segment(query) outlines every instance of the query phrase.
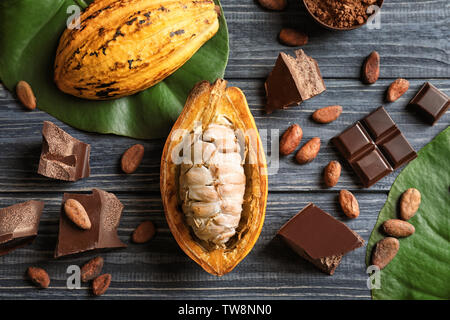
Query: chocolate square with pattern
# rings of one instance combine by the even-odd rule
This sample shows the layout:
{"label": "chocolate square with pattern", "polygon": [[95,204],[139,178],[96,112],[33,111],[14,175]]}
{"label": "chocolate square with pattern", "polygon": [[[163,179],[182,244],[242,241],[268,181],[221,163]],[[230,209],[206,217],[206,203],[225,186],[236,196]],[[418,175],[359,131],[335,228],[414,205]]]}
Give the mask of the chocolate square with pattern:
{"label": "chocolate square with pattern", "polygon": [[390,116],[382,106],[381,106],[361,120],[362,122],[373,139],[377,144],[380,143],[387,138],[392,135],[399,133],[399,131],[396,125]]}
{"label": "chocolate square with pattern", "polygon": [[358,175],[362,181],[365,187],[369,187],[374,184],[382,178],[393,171],[392,167],[390,165],[378,148],[376,146],[368,153],[364,154],[359,158],[354,160],[351,164],[353,168]]}
{"label": "chocolate square with pattern", "polygon": [[417,154],[406,139],[402,133],[400,133],[392,137],[392,139],[388,140],[381,145],[381,149],[391,163],[394,169],[396,169],[406,163],[416,158]]}
{"label": "chocolate square with pattern", "polygon": [[426,119],[433,126],[446,112],[450,105],[450,100],[448,96],[430,83],[426,82],[410,102],[409,104],[417,109]]}
{"label": "chocolate square with pattern", "polygon": [[373,143],[370,137],[367,132],[361,124],[362,123],[357,122],[356,124],[350,127],[343,132],[332,140],[340,152],[350,161],[355,158],[359,155],[367,151],[373,147]]}
{"label": "chocolate square with pattern", "polygon": [[331,141],[351,165],[353,169],[360,178],[365,187],[369,187],[391,172],[402,165],[417,157],[417,154],[400,131],[385,109],[381,106],[334,138]]}

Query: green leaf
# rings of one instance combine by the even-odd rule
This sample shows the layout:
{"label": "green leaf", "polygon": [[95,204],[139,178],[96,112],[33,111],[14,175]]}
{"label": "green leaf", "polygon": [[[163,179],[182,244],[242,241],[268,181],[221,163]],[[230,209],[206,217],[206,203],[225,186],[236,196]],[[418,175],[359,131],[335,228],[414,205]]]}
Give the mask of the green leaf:
{"label": "green leaf", "polygon": [[407,166],[396,179],[389,193],[386,203],[382,209],[368,243],[366,255],[366,264],[370,266],[370,259],[374,245],[385,236],[380,231],[381,224],[386,220],[398,217],[398,202],[401,195],[406,189],[413,187],[421,191],[421,205],[415,216],[408,221],[415,226],[416,232],[412,235],[400,240],[400,248],[398,253],[388,266],[381,270],[381,288],[372,290],[373,299],[450,299],[450,225],[450,127],[448,127],[418,152],[418,157]]}
{"label": "green leaf", "polygon": [[66,26],[66,21],[70,15],[66,12],[68,6],[78,4],[81,0],[0,0],[0,78],[6,87],[13,92],[18,81],[24,80],[30,83],[37,98],[38,108],[45,111],[64,122],[76,128],[88,131],[103,133],[110,133],[144,139],[158,138],[166,136],[183,107],[189,92],[198,81],[205,80],[213,81],[217,78],[223,77],[228,58],[228,32],[224,15],[221,15],[219,31],[214,37],[204,44],[190,60],[172,75],[153,87],[132,96],[108,101],[97,101],[80,99],[59,91],[53,81],[53,65],[59,38]]}

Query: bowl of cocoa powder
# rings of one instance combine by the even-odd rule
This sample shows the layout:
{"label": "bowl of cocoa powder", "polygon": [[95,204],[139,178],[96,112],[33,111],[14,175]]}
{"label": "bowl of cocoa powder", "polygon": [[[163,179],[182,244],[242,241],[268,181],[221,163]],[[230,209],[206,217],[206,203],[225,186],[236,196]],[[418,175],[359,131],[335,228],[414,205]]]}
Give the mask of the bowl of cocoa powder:
{"label": "bowl of cocoa powder", "polygon": [[370,9],[381,8],[384,0],[302,0],[307,10],[316,22],[328,29],[335,30],[350,30],[358,28],[366,24],[371,15],[378,12]]}

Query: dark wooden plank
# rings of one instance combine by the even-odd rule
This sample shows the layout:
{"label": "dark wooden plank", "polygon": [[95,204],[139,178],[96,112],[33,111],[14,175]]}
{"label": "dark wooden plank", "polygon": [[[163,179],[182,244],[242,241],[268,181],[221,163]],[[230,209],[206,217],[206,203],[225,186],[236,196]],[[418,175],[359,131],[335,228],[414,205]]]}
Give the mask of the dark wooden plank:
{"label": "dark wooden plank", "polygon": [[381,28],[371,30],[365,27],[350,31],[328,31],[317,25],[308,15],[298,0],[289,1],[289,7],[284,12],[273,12],[264,10],[253,1],[242,2],[238,0],[224,1],[225,14],[230,28],[230,58],[226,73],[228,77],[237,78],[245,77],[252,78],[265,78],[270,71],[280,51],[292,53],[294,50],[278,43],[277,36],[281,28],[286,26],[298,28],[307,32],[310,37],[309,43],[303,47],[306,53],[317,59],[323,76],[327,78],[358,78],[362,61],[372,50],[376,50],[381,54],[382,64],[380,77],[385,78],[405,77],[410,78],[448,78],[450,74],[450,66],[448,17],[450,13],[450,3],[446,0],[427,0],[413,1],[395,0],[385,1],[381,13]]}
{"label": "dark wooden plank", "polygon": [[[89,190],[98,186],[114,191],[159,191],[159,165],[164,140],[141,141],[147,150],[141,166],[134,175],[126,175],[120,172],[120,155],[137,140],[110,135],[91,134],[73,129],[41,111],[27,112],[14,99],[10,93],[0,88],[0,107],[2,111],[0,118],[0,146],[3,150],[0,154],[0,192],[25,192],[36,191]],[[341,158],[329,143],[330,138],[338,134],[345,128],[375,108],[383,103],[384,92],[391,81],[381,79],[373,86],[362,85],[358,80],[326,80],[327,91],[315,98],[286,110],[277,111],[267,116],[263,110],[264,100],[263,79],[230,80],[230,85],[236,85],[244,90],[261,134],[267,133],[268,141],[264,149],[270,154],[270,138],[276,140],[275,131],[280,135],[293,122],[299,123],[304,133],[303,143],[315,136],[322,138],[322,147],[318,157],[314,162],[306,165],[299,165],[293,160],[293,155],[280,159],[278,168],[273,162],[269,164],[271,168],[269,179],[271,191],[296,190],[317,190],[322,188],[321,171],[330,160]],[[36,174],[41,147],[41,129],[43,120],[54,121],[75,137],[92,145],[91,159],[92,173],[89,178],[73,183],[56,181]],[[406,108],[407,103],[423,82],[422,80],[411,80],[411,90],[396,102],[384,105],[414,148],[418,150],[449,124],[449,117],[447,113],[435,126],[430,126],[422,121],[415,113]],[[339,120],[327,125],[318,125],[309,118],[314,110],[331,104],[341,104],[345,109]],[[338,187],[350,189],[360,189],[361,185],[351,169],[346,165]],[[399,171],[388,176],[369,189],[387,191]],[[450,80],[432,80],[434,84],[445,92],[450,93]]]}
{"label": "dark wooden plank", "polygon": [[[119,230],[120,238],[130,245],[127,249],[102,253],[106,260],[105,271],[113,274],[113,285],[103,298],[118,299],[338,299],[369,299],[371,294],[367,288],[364,260],[365,250],[361,248],[347,255],[333,277],[323,274],[286,248],[274,235],[281,225],[311,200],[340,220],[344,221],[367,241],[390,186],[398,172],[384,179],[369,189],[363,189],[350,169],[345,165],[338,188],[324,189],[321,180],[322,169],[329,160],[340,158],[328,143],[329,139],[382,103],[385,90],[392,78],[403,77],[411,79],[411,90],[398,101],[385,106],[417,151],[450,123],[448,114],[434,127],[427,126],[405,106],[425,78],[446,92],[450,94],[449,42],[448,17],[450,13],[450,4],[446,0],[385,1],[380,30],[361,29],[348,32],[330,32],[317,27],[305,13],[298,0],[290,0],[288,10],[281,12],[266,12],[253,1],[227,0],[223,4],[230,31],[230,58],[226,73],[230,83],[243,88],[260,131],[283,130],[296,121],[304,130],[304,142],[315,135],[321,137],[324,143],[319,156],[311,165],[299,166],[289,157],[280,159],[278,172],[269,176],[270,190],[265,224],[260,238],[248,257],[231,273],[221,278],[208,275],[179,249],[166,224],[159,194],[159,164],[164,140],[138,141],[146,146],[146,154],[140,169],[133,176],[120,173],[119,163],[122,152],[137,141],[129,138],[81,132],[62,123],[42,111],[26,112],[0,84],[0,207],[31,199],[44,199],[46,205],[38,236],[34,244],[0,258],[0,299],[81,299],[91,297],[85,284],[81,290],[67,290],[66,285],[66,267],[72,264],[81,264],[97,254],[87,253],[79,256],[56,260],[52,258],[57,236],[60,202],[64,191],[89,191],[96,186],[116,193],[125,206]],[[293,53],[293,49],[282,46],[275,40],[281,26],[297,27],[307,31],[311,42],[303,49],[318,61],[328,89],[325,93],[297,107],[267,115],[263,112],[264,98],[263,80],[270,71],[279,51]],[[41,146],[41,127],[44,120],[54,121],[73,136],[92,144],[92,176],[75,183],[60,182],[39,176],[36,172]],[[380,51],[382,59],[381,79],[373,86],[364,86],[358,79],[362,60],[372,50]],[[349,222],[341,215],[337,201],[337,191],[342,188],[352,189],[360,202],[361,216]],[[138,223],[149,218],[157,224],[157,237],[150,243],[143,246],[130,243],[130,234]],[[52,278],[52,289],[36,290],[23,276],[28,265],[38,265],[47,268]],[[311,113],[317,108],[332,104],[342,104],[345,111],[338,121],[328,125],[317,125],[310,120]]]}
{"label": "dark wooden plank", "polygon": [[[361,209],[361,214],[359,218],[349,221],[340,212],[337,201],[337,193],[274,193],[269,196],[265,223],[259,240],[247,258],[232,272],[220,278],[207,274],[181,251],[172,236],[166,223],[158,194],[121,193],[117,195],[125,206],[119,229],[119,237],[130,246],[126,249],[106,252],[101,254],[105,259],[105,272],[110,272],[113,277],[112,285],[104,297],[112,299],[141,298],[206,299],[210,298],[233,299],[330,299],[369,298],[369,291],[366,286],[366,279],[364,261],[365,249],[361,248],[349,253],[344,259],[334,275],[330,277],[322,273],[292,252],[274,236],[282,225],[311,200],[338,219],[346,223],[367,241],[378,212],[384,203],[386,196],[379,193],[375,198],[370,194],[357,194]],[[59,299],[88,298],[90,294],[87,284],[80,290],[67,290],[66,285],[67,276],[66,270],[69,265],[75,264],[80,265],[97,254],[87,253],[74,257],[64,258],[55,260],[52,256],[57,237],[59,208],[62,195],[42,193],[28,193],[20,194],[13,193],[0,195],[0,207],[27,200],[31,198],[44,200],[46,204],[41,222],[38,236],[32,245],[17,250],[0,258],[0,298],[14,299],[19,298]],[[130,244],[130,235],[135,226],[144,219],[151,219],[157,225],[157,235],[150,243],[142,245]],[[44,290],[36,290],[24,277],[24,272],[29,265],[37,265],[47,268],[52,280],[51,288]]]}

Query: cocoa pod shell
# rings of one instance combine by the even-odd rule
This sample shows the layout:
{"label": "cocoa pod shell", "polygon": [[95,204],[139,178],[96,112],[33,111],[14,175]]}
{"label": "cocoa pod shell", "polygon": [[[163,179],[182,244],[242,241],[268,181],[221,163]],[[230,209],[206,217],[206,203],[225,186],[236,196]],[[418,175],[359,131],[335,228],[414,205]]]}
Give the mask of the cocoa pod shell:
{"label": "cocoa pod shell", "polygon": [[[160,178],[160,188],[166,219],[173,236],[182,250],[206,271],[214,275],[221,276],[231,271],[250,252],[259,236],[264,222],[268,188],[267,167],[263,146],[253,117],[248,106],[244,93],[238,87],[227,87],[226,80],[218,79],[212,84],[206,81],[199,82],[192,90],[180,115],[174,125],[166,141],[161,159]],[[218,248],[212,247],[205,251],[205,245],[193,236],[192,228],[187,225],[185,215],[179,204],[178,192],[179,188],[180,166],[175,159],[180,155],[177,151],[185,136],[179,134],[181,132],[192,133],[196,124],[201,123],[204,129],[216,119],[225,117],[228,122],[233,123],[234,131],[247,135],[242,137],[242,150],[247,157],[243,165],[245,177],[245,191],[242,208],[241,219],[235,235],[225,244],[225,248]]]}

